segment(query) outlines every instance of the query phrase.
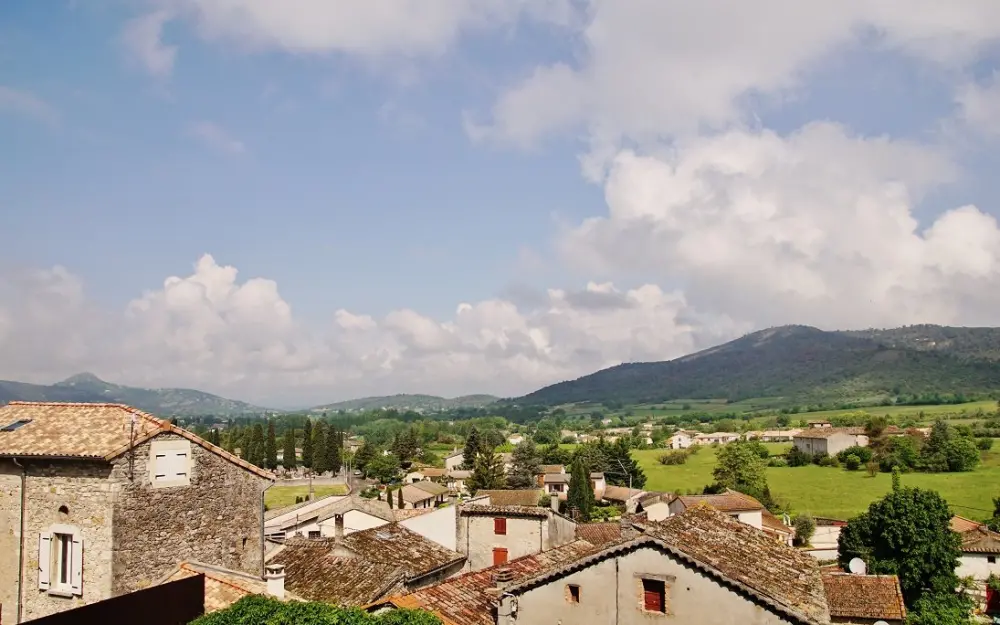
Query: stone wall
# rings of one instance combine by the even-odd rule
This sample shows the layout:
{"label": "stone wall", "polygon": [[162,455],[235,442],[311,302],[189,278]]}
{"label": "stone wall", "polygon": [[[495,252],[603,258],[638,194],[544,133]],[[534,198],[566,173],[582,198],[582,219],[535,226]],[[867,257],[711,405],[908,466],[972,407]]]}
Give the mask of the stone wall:
{"label": "stone wall", "polygon": [[0,623],[16,623],[17,611],[17,591],[20,536],[20,500],[21,469],[8,460],[0,460]]}
{"label": "stone wall", "polygon": [[[108,463],[84,460],[53,462],[21,460],[27,470],[25,490],[25,519],[22,621],[27,621],[105,599],[111,596],[111,586],[113,485],[107,480],[112,469]],[[69,525],[80,529],[83,541],[83,565],[82,596],[59,596],[38,588],[39,557],[39,536],[54,524]]]}
{"label": "stone wall", "polygon": [[[193,560],[259,575],[263,572],[262,531],[262,493],[270,482],[195,443],[191,443],[192,461],[190,485],[152,489],[149,474],[150,441],[135,448],[130,471],[130,454],[125,454],[114,461],[113,479],[118,486],[118,495],[114,508],[114,576],[112,588],[115,594],[134,591],[158,582],[182,560]],[[177,440],[183,437],[165,432],[152,440]]]}

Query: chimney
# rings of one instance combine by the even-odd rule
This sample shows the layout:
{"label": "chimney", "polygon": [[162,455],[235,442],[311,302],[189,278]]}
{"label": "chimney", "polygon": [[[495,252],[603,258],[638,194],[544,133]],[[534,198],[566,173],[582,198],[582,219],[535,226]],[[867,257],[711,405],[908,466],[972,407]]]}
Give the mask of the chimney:
{"label": "chimney", "polygon": [[552,494],[550,497],[550,506],[553,511],[558,513],[560,506],[560,501],[557,494]]}
{"label": "chimney", "polygon": [[496,570],[494,577],[495,587],[492,589],[497,596],[501,594],[503,590],[512,584],[514,577],[513,573],[509,567],[501,567]]}
{"label": "chimney", "polygon": [[632,540],[638,536],[638,532],[630,521],[627,520],[624,514],[619,518],[620,530],[620,535],[622,540]]}
{"label": "chimney", "polygon": [[284,600],[285,592],[284,584],[285,580],[285,576],[284,565],[278,564],[267,564],[265,567],[265,577],[268,594],[280,600]]}
{"label": "chimney", "polygon": [[338,541],[344,537],[344,515],[340,514],[334,515],[335,525],[335,537]]}

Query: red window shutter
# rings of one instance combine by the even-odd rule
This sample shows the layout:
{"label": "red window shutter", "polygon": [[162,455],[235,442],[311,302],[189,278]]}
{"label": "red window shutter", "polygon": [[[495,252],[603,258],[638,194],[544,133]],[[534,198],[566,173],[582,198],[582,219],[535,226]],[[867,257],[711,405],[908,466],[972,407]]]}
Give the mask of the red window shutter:
{"label": "red window shutter", "polygon": [[643,585],[644,607],[646,611],[661,612],[665,612],[665,586],[664,582],[657,580],[647,580],[642,580]]}
{"label": "red window shutter", "polygon": [[494,533],[497,535],[506,535],[506,518],[494,518]]}
{"label": "red window shutter", "polygon": [[508,558],[508,550],[505,548],[493,548],[493,566],[501,565],[506,563]]}

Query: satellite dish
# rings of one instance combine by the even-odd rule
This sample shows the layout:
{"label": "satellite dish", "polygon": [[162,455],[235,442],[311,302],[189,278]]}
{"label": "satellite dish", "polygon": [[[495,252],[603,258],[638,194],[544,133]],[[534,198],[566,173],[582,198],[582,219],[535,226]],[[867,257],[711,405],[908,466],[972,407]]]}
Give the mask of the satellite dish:
{"label": "satellite dish", "polygon": [[858,575],[866,575],[866,564],[862,559],[858,558],[854,558],[849,562],[848,567],[850,573]]}
{"label": "satellite dish", "polygon": [[879,620],[874,623],[874,625],[888,625],[888,623],[887,622],[883,620]]}

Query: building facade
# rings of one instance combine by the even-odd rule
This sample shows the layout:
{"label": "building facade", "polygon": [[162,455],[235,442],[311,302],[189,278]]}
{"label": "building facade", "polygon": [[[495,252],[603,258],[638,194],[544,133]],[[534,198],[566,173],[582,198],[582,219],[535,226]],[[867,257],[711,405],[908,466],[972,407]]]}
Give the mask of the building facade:
{"label": "building facade", "polygon": [[457,517],[456,544],[458,552],[466,556],[465,571],[476,571],[507,562],[514,559],[546,551],[575,540],[576,523],[548,508],[520,506],[468,505],[459,507]]}

